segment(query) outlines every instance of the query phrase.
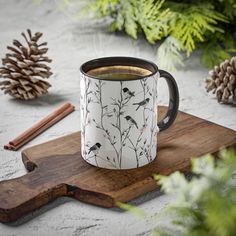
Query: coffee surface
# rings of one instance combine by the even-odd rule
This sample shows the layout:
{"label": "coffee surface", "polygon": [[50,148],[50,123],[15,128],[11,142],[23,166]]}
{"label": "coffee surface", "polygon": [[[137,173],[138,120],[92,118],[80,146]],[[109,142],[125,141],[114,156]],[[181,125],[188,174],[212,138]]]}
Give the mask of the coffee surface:
{"label": "coffee surface", "polygon": [[93,69],[87,72],[88,75],[93,76],[100,79],[113,80],[133,80],[137,79],[141,77],[150,75],[152,72],[146,69],[140,67],[130,66],[104,66],[106,67],[101,67]]}

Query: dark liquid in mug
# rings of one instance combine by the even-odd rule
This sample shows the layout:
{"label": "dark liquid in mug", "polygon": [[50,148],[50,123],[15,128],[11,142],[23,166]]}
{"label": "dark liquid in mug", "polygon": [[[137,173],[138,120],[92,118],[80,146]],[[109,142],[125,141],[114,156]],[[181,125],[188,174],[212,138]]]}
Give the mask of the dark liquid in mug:
{"label": "dark liquid in mug", "polygon": [[111,80],[125,80],[136,79],[140,77],[140,75],[125,73],[109,73],[105,74],[102,74],[96,75],[97,78]]}
{"label": "dark liquid in mug", "polygon": [[133,80],[137,79],[141,77],[150,75],[152,72],[146,69],[140,67],[128,66],[107,66],[105,67],[101,67],[88,71],[87,74],[90,75],[99,79],[112,80]]}

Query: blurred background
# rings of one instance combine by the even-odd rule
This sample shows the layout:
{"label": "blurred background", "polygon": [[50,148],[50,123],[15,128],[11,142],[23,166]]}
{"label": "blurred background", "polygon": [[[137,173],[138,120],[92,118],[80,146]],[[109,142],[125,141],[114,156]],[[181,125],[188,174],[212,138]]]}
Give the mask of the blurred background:
{"label": "blurred background", "polygon": [[[230,58],[235,55],[236,5],[235,0],[168,1],[139,0],[96,0],[92,1],[68,0],[0,0],[0,58],[4,58],[8,52],[7,47],[16,39],[25,43],[21,33],[31,28],[32,32],[43,32],[41,42],[47,42],[48,51],[47,55],[52,61],[50,65],[53,73],[47,81],[52,85],[47,93],[35,99],[26,101],[13,98],[0,92],[0,150],[1,154],[0,167],[0,181],[26,174],[19,152],[5,152],[2,147],[12,138],[49,113],[63,102],[69,101],[76,106],[76,111],[29,143],[28,145],[33,145],[80,130],[79,91],[79,68],[82,63],[94,58],[110,56],[128,56],[144,58],[153,61],[161,68],[170,71],[177,81],[180,93],[180,110],[203,118],[232,129],[236,130],[236,117],[234,101],[236,97],[236,82],[226,81],[226,88],[230,84],[234,89],[228,102],[218,103],[216,94],[207,93],[205,80],[215,78],[228,76],[224,67],[232,67],[229,72],[236,75],[236,62],[231,63]],[[155,224],[151,219],[142,222],[123,212],[121,216],[115,211],[110,211],[83,204],[75,201],[62,199],[46,207],[41,212],[32,214],[38,216],[28,224],[15,228],[1,225],[0,235],[31,235],[32,231],[37,235],[44,235],[50,232],[50,235],[66,234],[81,235],[97,234],[104,235],[126,235],[127,229],[131,235],[148,235]],[[167,204],[175,198],[171,196],[161,196],[155,201],[158,192],[154,192],[134,201],[134,204],[142,203],[142,207],[154,217]],[[158,97],[160,104],[167,105],[168,99],[167,87],[164,81],[159,80]],[[43,214],[48,208],[52,208],[47,214]],[[216,86],[214,81],[212,85],[215,90]],[[225,64],[219,65],[226,60]]]}
{"label": "blurred background", "polygon": [[[68,0],[26,0],[22,1],[12,0],[9,1],[1,1],[0,16],[1,22],[0,55],[2,59],[7,52],[6,47],[12,44],[13,38],[23,42],[21,32],[31,29],[33,33],[38,31],[43,33],[42,42],[48,42],[48,56],[52,61],[51,65],[53,74],[49,80],[52,86],[49,90],[49,94],[25,103],[17,102],[1,94],[1,99],[13,103],[20,103],[22,107],[27,107],[31,104],[45,105],[46,110],[65,100],[71,100],[78,104],[79,78],[79,68],[82,63],[93,58],[120,55],[138,57],[154,61],[160,68],[170,70],[179,84],[180,96],[180,109],[213,121],[222,123],[222,111],[225,118],[230,116],[233,108],[229,106],[219,106],[215,95],[206,93],[205,86],[205,80],[209,76],[207,72],[226,59],[230,59],[234,55],[235,49],[235,4],[234,0],[220,1],[158,1],[146,0],[136,1],[102,0],[90,1]],[[159,92],[160,104],[167,104],[168,96],[165,83],[160,79]],[[229,121],[224,125],[234,127],[236,125]]]}

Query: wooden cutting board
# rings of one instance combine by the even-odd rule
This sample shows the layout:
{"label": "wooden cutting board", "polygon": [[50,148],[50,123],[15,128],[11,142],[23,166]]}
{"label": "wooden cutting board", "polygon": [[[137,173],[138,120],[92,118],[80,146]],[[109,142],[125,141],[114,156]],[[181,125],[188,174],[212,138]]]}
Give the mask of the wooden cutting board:
{"label": "wooden cutting board", "polygon": [[[137,169],[129,170],[108,170],[94,167],[84,161],[80,154],[80,132],[78,132],[41,144],[28,148],[22,152],[22,159],[29,173],[21,177],[0,182],[0,222],[7,222],[13,221],[56,198],[62,196],[69,196],[81,201],[105,207],[111,207],[115,206],[117,201],[121,201],[126,202],[158,187],[152,176],[155,173],[166,175],[178,170],[184,172],[189,171],[191,157],[197,157],[207,153],[216,153],[220,147],[232,147],[236,148],[236,132],[231,130],[185,113],[179,112],[177,119],[171,128],[158,134],[158,150],[157,159],[149,165]],[[165,107],[160,109],[163,114]]]}

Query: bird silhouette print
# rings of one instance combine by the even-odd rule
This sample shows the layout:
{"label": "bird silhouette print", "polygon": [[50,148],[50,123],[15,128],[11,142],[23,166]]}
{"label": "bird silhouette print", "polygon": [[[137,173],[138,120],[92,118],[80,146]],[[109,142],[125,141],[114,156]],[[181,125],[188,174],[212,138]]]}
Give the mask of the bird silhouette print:
{"label": "bird silhouette print", "polygon": [[137,103],[133,103],[133,105],[138,105],[138,108],[137,106],[136,111],[142,106],[144,106],[149,103],[150,99],[151,98],[147,98],[142,101]]}
{"label": "bird silhouette print", "polygon": [[94,144],[92,147],[91,146],[88,153],[89,155],[91,151],[92,153],[93,151],[94,155],[97,155],[101,146],[101,144],[99,143]]}
{"label": "bird silhouette print", "polygon": [[126,99],[130,99],[130,98],[135,96],[135,94],[134,96],[135,92],[131,92],[126,86],[124,89],[123,87],[123,92],[124,96]]}
{"label": "bird silhouette print", "polygon": [[136,126],[137,130],[138,128],[138,126],[136,121],[130,116],[126,116],[125,118],[130,126]]}

